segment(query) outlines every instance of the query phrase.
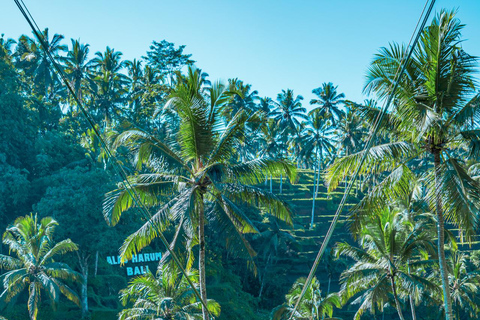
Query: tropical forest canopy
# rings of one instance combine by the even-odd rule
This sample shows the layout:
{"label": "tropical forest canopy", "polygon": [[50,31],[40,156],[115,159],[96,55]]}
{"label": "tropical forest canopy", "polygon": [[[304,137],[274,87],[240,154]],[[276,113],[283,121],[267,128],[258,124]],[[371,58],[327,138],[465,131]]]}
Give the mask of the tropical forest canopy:
{"label": "tropical forest canopy", "polygon": [[[311,91],[317,97],[308,102],[290,88],[280,88],[277,97],[263,97],[253,86],[233,76],[224,82],[211,78],[184,46],[164,40],[154,40],[144,56],[125,61],[117,47],[93,53],[88,44],[45,29],[41,34],[46,50],[34,36],[24,35],[17,39],[0,37],[0,227],[3,233],[0,260],[1,282],[0,315],[10,320],[49,319],[363,319],[476,319],[480,313],[480,256],[478,234],[480,199],[480,100],[477,57],[462,50],[462,30],[466,27],[455,16],[455,11],[441,10],[423,31],[396,89],[390,111],[385,114],[370,149],[364,149],[409,48],[397,41],[377,50],[366,73],[364,92],[370,97],[364,101],[351,101],[328,78]],[[359,172],[333,236],[310,285],[305,288],[306,278],[339,203],[358,168]],[[72,91],[68,90],[48,56],[53,56]]]}

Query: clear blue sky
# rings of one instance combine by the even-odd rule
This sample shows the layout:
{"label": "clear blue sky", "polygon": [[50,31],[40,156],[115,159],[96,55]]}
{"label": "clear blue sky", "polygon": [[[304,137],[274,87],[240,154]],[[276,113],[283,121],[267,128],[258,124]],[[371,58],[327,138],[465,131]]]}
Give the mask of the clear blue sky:
{"label": "clear blue sky", "polygon": [[[274,98],[281,89],[292,88],[296,93],[305,96],[305,106],[312,97],[311,90],[326,82],[332,81],[350,100],[363,101],[362,91],[365,71],[374,53],[389,42],[408,42],[425,2],[421,0],[345,0],[341,1],[307,0],[246,0],[242,1],[224,0],[150,0],[125,1],[87,0],[24,0],[41,28],[49,27],[51,32],[64,34],[67,39],[74,38],[90,44],[92,54],[108,45],[124,53],[124,58],[131,59],[144,55],[152,40],[165,40],[187,46],[185,51],[192,54],[197,66],[209,73],[211,80],[236,77],[253,85],[260,95]],[[457,17],[467,25],[463,33],[466,40],[463,45],[466,51],[480,57],[480,0],[438,0],[435,9],[446,8],[459,8]],[[3,0],[1,7],[0,32],[14,39],[24,33],[30,34],[30,30],[12,0]]]}

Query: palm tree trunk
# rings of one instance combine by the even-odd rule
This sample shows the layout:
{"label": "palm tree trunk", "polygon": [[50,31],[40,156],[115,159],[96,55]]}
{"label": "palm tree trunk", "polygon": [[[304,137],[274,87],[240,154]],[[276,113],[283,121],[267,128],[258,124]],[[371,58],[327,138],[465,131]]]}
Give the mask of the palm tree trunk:
{"label": "palm tree trunk", "polygon": [[86,319],[88,316],[89,311],[88,302],[88,260],[90,256],[90,255],[85,256],[85,253],[81,253],[77,252],[77,254],[79,265],[80,270],[82,275],[81,288],[81,292],[80,296],[81,300],[81,309],[82,319]]}
{"label": "palm tree trunk", "polygon": [[[204,211],[203,202],[203,198],[200,203],[199,214],[199,278],[200,294],[202,299],[206,304],[207,300],[206,282],[205,259],[205,229],[204,231],[205,223]],[[209,314],[205,307],[202,303],[202,308],[203,320],[210,320]]]}
{"label": "palm tree trunk", "polygon": [[282,194],[282,188],[283,180],[283,176],[281,173],[280,178],[280,183],[279,194]]}
{"label": "palm tree trunk", "polygon": [[412,320],[416,320],[417,319],[416,314],[414,301],[412,295],[409,296],[409,301],[411,309],[412,316]]}
{"label": "palm tree trunk", "polygon": [[312,206],[311,218],[310,229],[314,228],[313,227],[314,221],[315,203],[316,187],[316,186],[317,166],[315,166],[314,173],[313,182],[313,186],[312,199],[313,197]]}
{"label": "palm tree trunk", "polygon": [[95,269],[94,276],[96,278],[98,270],[98,262],[99,256],[99,252],[97,249],[96,254],[95,265]]}
{"label": "palm tree trunk", "polygon": [[434,149],[433,152],[434,157],[435,175],[435,187],[437,224],[438,250],[439,262],[443,293],[445,314],[446,316],[446,320],[453,320],[452,304],[447,270],[447,265],[446,261],[444,243],[445,243],[444,234],[444,222],[443,209],[440,192],[439,171],[441,160],[440,155],[441,149]]}
{"label": "palm tree trunk", "polygon": [[[314,186],[313,207],[315,206],[315,202],[318,195],[319,185],[322,168],[323,159],[322,152],[320,152],[320,156],[317,164],[318,170],[316,180],[314,178]],[[311,229],[313,228],[314,208],[312,210],[312,220],[310,228]]]}
{"label": "palm tree trunk", "polygon": [[401,307],[397,294],[396,287],[393,275],[390,279],[391,281],[391,285],[396,307],[399,317],[401,320],[405,320],[405,319],[402,312]]}
{"label": "palm tree trunk", "polygon": [[271,258],[271,254],[270,253],[266,262],[262,278],[261,285],[258,298],[261,298],[263,292],[265,281],[266,276],[268,269],[269,263]]}
{"label": "palm tree trunk", "polygon": [[270,177],[270,192],[273,193],[272,177],[272,176],[271,174]]}

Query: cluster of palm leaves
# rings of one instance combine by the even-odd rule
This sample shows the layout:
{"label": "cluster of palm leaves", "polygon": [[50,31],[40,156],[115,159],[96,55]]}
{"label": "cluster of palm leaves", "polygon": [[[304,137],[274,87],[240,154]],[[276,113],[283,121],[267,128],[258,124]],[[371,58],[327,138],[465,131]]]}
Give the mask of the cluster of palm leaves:
{"label": "cluster of palm leaves", "polygon": [[[407,198],[413,188],[421,188],[425,204],[423,212],[433,214],[436,231],[436,256],[429,254],[430,258],[438,261],[439,273],[436,279],[441,279],[442,295],[441,302],[446,319],[453,319],[453,305],[457,303],[453,285],[455,274],[449,266],[449,254],[446,248],[446,227],[457,226],[461,241],[472,242],[478,226],[480,202],[480,186],[471,169],[473,163],[478,163],[478,154],[480,110],[479,97],[473,75],[477,59],[465,53],[460,45],[462,25],[455,17],[455,12],[441,11],[424,31],[411,59],[407,64],[406,75],[399,80],[399,87],[395,94],[393,110],[385,115],[376,144],[367,153],[366,160],[360,168],[360,177],[372,182],[361,202],[352,212],[352,228],[362,239],[362,252],[353,250],[349,247],[340,247],[339,252],[349,255],[359,262],[343,275],[348,286],[360,290],[365,280],[360,280],[361,273],[372,281],[383,279],[385,288],[391,282],[393,302],[403,320],[402,307],[397,296],[405,292],[414,296],[411,308],[428,283],[414,283],[405,271],[396,266],[395,261],[409,261],[417,266],[417,262],[397,248],[388,244],[388,237],[395,242],[404,242],[408,238],[389,224],[379,235],[370,235],[371,241],[361,237],[361,231],[370,230],[363,222],[372,220],[372,214]],[[381,99],[389,95],[396,71],[407,49],[397,44],[391,44],[389,48],[383,48],[375,57],[369,69],[365,90],[369,93],[374,93]],[[327,172],[330,189],[335,188],[341,180],[355,171],[365,151],[349,154],[337,159]],[[376,306],[381,309],[387,300],[385,291],[376,286],[382,282],[372,282],[369,289],[356,301],[363,302],[358,312]],[[373,123],[381,110],[373,104],[357,106],[360,112]],[[396,294],[395,275],[405,287]],[[467,303],[462,301],[462,312]],[[457,253],[451,252],[454,261]],[[476,299],[469,299],[473,304]]]}
{"label": "cluster of palm leaves", "polygon": [[[294,307],[306,282],[306,278],[299,278],[293,285],[286,297],[286,303],[274,309],[272,313],[272,320],[302,319],[309,320],[334,320],[337,318],[332,318],[334,308],[341,308],[341,297],[336,293],[327,294],[326,296],[322,294],[319,281],[315,277],[313,280],[311,285],[306,292],[299,307],[295,310]],[[328,318],[324,318],[327,314]]]}
{"label": "cluster of palm leaves", "polygon": [[[120,312],[119,316],[119,320],[165,319],[174,320],[189,320],[202,319],[202,308],[200,303],[196,299],[192,289],[187,281],[185,277],[189,277],[194,284],[198,285],[198,271],[191,269],[187,274],[183,275],[174,263],[167,264],[162,261],[159,265],[156,275],[149,272],[132,280],[126,289],[121,290],[120,294],[120,298],[124,306],[128,306],[131,302],[132,308],[128,307]],[[207,304],[212,315],[217,316],[220,314],[220,305],[212,300],[208,300]]]}
{"label": "cluster of palm leaves", "polygon": [[0,254],[0,268],[6,272],[1,275],[4,289],[0,296],[0,301],[3,307],[21,295],[23,291],[28,290],[28,299],[27,303],[30,319],[36,320],[41,300],[41,292],[45,291],[53,306],[59,301],[60,295],[64,295],[68,299],[80,306],[80,302],[77,295],[68,284],[81,281],[81,276],[64,263],[55,260],[59,256],[77,250],[77,246],[69,239],[54,243],[53,236],[57,222],[50,217],[40,219],[35,215],[28,215],[17,219],[3,234],[3,242],[16,257]]}

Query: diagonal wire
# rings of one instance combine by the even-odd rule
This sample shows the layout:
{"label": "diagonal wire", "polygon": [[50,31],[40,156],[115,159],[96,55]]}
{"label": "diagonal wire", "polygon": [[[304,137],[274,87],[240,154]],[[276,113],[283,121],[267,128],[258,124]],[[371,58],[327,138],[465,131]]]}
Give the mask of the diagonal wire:
{"label": "diagonal wire", "polygon": [[317,255],[301,293],[288,320],[292,320],[297,309],[307,290],[310,286],[319,264],[322,257],[330,240],[346,201],[349,194],[372,145],[374,138],[378,131],[385,114],[387,113],[401,78],[405,71],[408,63],[430,15],[436,0],[431,0],[424,17],[424,13],[429,1],[427,0],[412,35],[408,46],[410,49],[407,55],[403,57],[401,61],[394,77],[394,81],[390,86],[391,92],[386,102],[377,116],[374,122],[372,131],[363,151],[364,153],[356,169],[353,177],[345,190],[344,194],[322,244]]}
{"label": "diagonal wire", "polygon": [[70,93],[73,97],[84,116],[98,138],[102,147],[106,153],[108,158],[113,159],[115,171],[123,179],[122,186],[132,198],[137,206],[143,214],[152,225],[164,245],[187,280],[197,298],[202,304],[211,318],[211,319],[215,319],[208,309],[207,303],[201,297],[198,291],[188,275],[186,271],[175,252],[171,249],[167,240],[161,231],[158,225],[151,222],[152,215],[142,202],[136,191],[131,184],[126,173],[120,164],[119,160],[116,157],[111,151],[98,130],[95,122],[87,111],[71,86],[63,71],[57,63],[55,59],[50,52],[47,45],[35,20],[22,0],[13,0],[29,25],[38,40],[41,44],[43,50],[50,60],[55,72],[59,75]]}

